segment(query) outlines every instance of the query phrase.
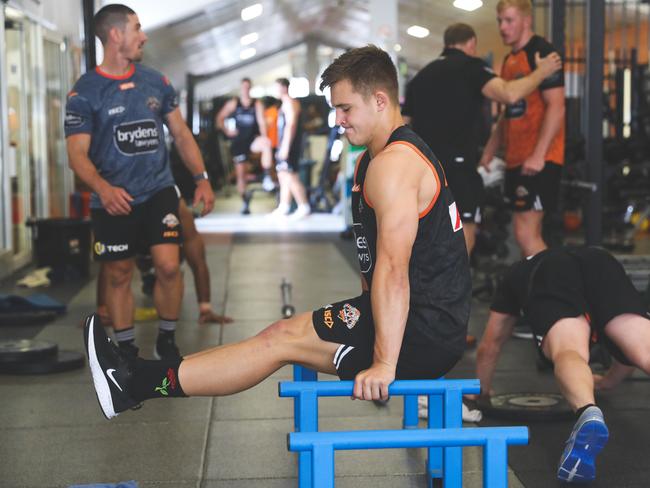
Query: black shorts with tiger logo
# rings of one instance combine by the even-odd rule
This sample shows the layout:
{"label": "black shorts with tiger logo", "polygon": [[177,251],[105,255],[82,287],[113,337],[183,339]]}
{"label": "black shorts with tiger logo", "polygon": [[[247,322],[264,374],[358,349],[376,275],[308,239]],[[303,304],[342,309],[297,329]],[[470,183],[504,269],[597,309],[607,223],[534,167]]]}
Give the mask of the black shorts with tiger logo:
{"label": "black shorts with tiger logo", "polygon": [[[333,359],[339,377],[343,380],[352,380],[359,372],[372,366],[374,348],[375,330],[369,292],[364,292],[361,296],[329,304],[313,312],[312,321],[316,332],[322,340],[340,344]],[[447,348],[423,341],[405,340],[402,344],[396,372],[396,379],[434,379],[443,376],[461,359],[459,354],[452,352]],[[419,315],[410,313],[406,325],[405,338],[408,334],[409,322]]]}

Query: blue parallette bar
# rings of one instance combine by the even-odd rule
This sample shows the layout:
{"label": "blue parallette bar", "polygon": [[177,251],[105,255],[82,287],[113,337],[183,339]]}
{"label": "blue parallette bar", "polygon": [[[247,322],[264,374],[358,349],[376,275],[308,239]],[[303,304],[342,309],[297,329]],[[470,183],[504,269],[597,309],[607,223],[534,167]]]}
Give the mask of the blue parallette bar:
{"label": "blue parallette bar", "polygon": [[[334,488],[334,450],[341,450],[399,448],[416,448],[484,446],[484,488],[498,488],[507,487],[507,446],[528,444],[528,427],[493,427],[491,428],[465,428],[402,430],[354,431],[344,432],[301,432],[288,434],[288,446],[290,451],[307,452],[311,453],[312,473],[312,487],[317,488]],[[445,488],[462,488],[462,473],[457,477],[452,480],[445,479]]]}

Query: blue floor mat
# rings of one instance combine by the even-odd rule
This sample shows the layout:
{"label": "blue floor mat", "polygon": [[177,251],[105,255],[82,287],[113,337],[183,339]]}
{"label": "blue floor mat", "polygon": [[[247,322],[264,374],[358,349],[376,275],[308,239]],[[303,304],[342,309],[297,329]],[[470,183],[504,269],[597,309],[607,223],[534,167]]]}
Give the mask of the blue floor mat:
{"label": "blue floor mat", "polygon": [[0,294],[0,313],[14,313],[40,311],[50,311],[62,314],[67,310],[66,305],[43,293],[36,293],[29,296],[24,296],[4,294]]}

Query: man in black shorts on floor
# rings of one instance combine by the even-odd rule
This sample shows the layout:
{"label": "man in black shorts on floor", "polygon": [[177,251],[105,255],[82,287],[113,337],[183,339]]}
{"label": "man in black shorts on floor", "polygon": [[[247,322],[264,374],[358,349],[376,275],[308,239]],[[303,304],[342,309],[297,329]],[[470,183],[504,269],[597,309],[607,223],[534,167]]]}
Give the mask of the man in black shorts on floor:
{"label": "man in black shorts on floor", "polygon": [[179,357],[174,335],[182,298],[182,285],[179,267],[179,246],[181,235],[178,210],[179,198],[170,169],[162,124],[166,124],[184,161],[197,183],[195,204],[203,203],[203,214],[211,211],[214,199],[200,151],[180,113],[177,96],[168,79],[161,74],[139,63],[147,38],[134,11],[124,5],[112,4],[102,8],[94,17],[95,30],[104,47],[104,58],[101,65],[81,77],[67,97],[65,128],[70,166],[78,177],[94,191],[91,202],[95,258],[101,262],[106,278],[106,304],[119,346],[135,357],[134,304],[131,288],[135,255],[150,250],[158,280],[154,292],[154,302],[160,320],[158,337],[154,350],[156,356],[168,358]]}
{"label": "man in black shorts on floor", "polygon": [[[259,100],[253,99],[250,95],[252,83],[249,78],[242,78],[240,86],[240,97],[236,97],[226,102],[216,116],[216,126],[228,137],[232,139],[230,148],[236,174],[238,192],[243,201],[242,214],[250,214],[249,204],[252,194],[246,190],[248,170],[251,153],[259,153],[261,157],[261,163],[264,174],[262,185],[265,191],[271,191],[276,187],[270,174],[273,157],[271,143],[267,136],[263,103]],[[229,117],[235,120],[235,128],[228,128],[225,122]]]}
{"label": "man in black shorts on floor", "polygon": [[[147,361],[125,357],[109,342],[93,316],[87,318],[84,330],[90,367],[102,412],[109,418],[150,398],[228,395],[251,388],[285,365],[294,363],[354,381],[353,397],[367,400],[386,399],[392,380],[435,378],[446,374],[464,353],[471,287],[461,221],[438,160],[418,136],[403,123],[399,107],[396,69],[387,53],[373,46],[347,51],[323,72],[321,88],[331,86],[331,101],[336,110],[336,123],[342,127],[351,143],[369,148],[358,160],[352,196],[352,210],[363,291],[361,295],[274,323],[257,335],[246,340],[198,353],[177,361]],[[109,379],[105,370],[113,371]]]}
{"label": "man in black shorts on floor", "polygon": [[[612,388],[638,367],[650,375],[650,324],[646,304],[627,276],[621,264],[605,250],[591,248],[560,248],[543,251],[532,257],[515,263],[507,270],[491,305],[487,326],[477,350],[477,374],[480,380],[483,394],[489,396],[496,364],[503,345],[511,335],[514,325],[520,316],[531,326],[538,351],[543,359],[553,364],[555,377],[562,393],[576,413],[577,420],[561,457],[557,475],[560,480],[586,482],[595,478],[595,457],[607,442],[609,434],[601,410],[595,405],[594,388]],[[589,366],[590,341],[596,337],[613,355],[612,366],[603,377],[593,375]]]}
{"label": "man in black shorts on floor", "polygon": [[461,214],[468,254],[471,254],[475,242],[476,226],[480,221],[480,213],[484,198],[484,190],[481,178],[477,170],[485,98],[504,103],[515,103],[532,92],[549,76],[561,68],[561,60],[555,52],[543,58],[537,57],[537,67],[528,75],[508,82],[499,77],[477,55],[477,38],[472,26],[460,23],[448,26],[444,33],[445,48],[439,57],[420,71],[408,84],[402,113],[415,132],[425,141],[441,161]]}

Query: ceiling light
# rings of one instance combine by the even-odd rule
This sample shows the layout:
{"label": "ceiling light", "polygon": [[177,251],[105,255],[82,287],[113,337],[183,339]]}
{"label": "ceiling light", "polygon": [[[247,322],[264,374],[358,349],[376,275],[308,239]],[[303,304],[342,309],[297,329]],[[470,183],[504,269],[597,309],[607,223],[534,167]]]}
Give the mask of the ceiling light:
{"label": "ceiling light", "polygon": [[402,46],[399,44],[395,44],[394,47],[395,52],[400,52],[402,50]]}
{"label": "ceiling light", "polygon": [[429,35],[429,31],[427,28],[416,25],[411,25],[407,30],[407,34],[417,38],[424,38],[428,36]]}
{"label": "ceiling light", "polygon": [[258,40],[259,36],[258,33],[254,32],[245,35],[241,37],[240,42],[242,46],[244,46],[249,45],[254,43]]}
{"label": "ceiling light", "polygon": [[262,14],[263,8],[262,4],[256,3],[241,10],[241,18],[243,21],[247,21],[257,17]]}
{"label": "ceiling light", "polygon": [[256,49],[252,47],[244,49],[240,53],[240,59],[245,60],[255,56],[256,52]]}
{"label": "ceiling light", "polygon": [[468,11],[473,11],[481,7],[484,3],[480,0],[454,0],[453,5],[454,7]]}

